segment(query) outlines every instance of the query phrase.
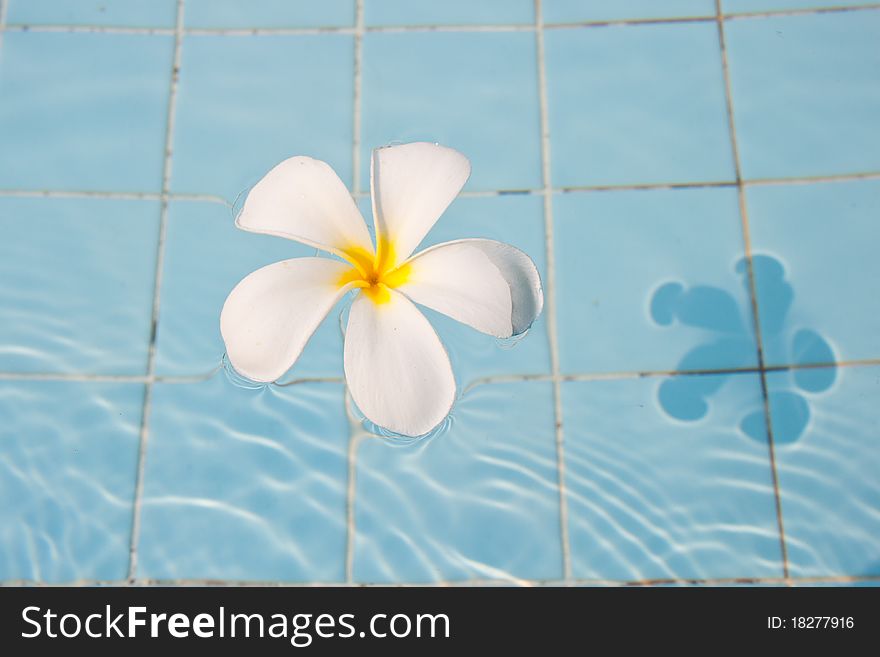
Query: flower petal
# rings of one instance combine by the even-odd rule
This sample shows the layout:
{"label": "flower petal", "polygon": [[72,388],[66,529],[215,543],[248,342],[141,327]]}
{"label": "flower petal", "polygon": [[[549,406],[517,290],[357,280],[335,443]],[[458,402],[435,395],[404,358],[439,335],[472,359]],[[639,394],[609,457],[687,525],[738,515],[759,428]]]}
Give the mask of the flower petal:
{"label": "flower petal", "polygon": [[362,250],[372,255],[374,251],[368,229],[348,190],[330,166],[325,162],[304,156],[297,156],[283,161],[266,174],[250,191],[235,224],[240,228],[252,232],[269,234],[295,240],[344,257],[350,251]]}
{"label": "flower petal", "polygon": [[374,423],[401,434],[415,436],[426,433],[439,424],[450,411],[455,397],[455,381],[446,351],[427,319],[406,297],[392,290],[386,303],[376,304],[364,295],[358,295],[351,307],[345,338],[344,366],[348,387],[357,406]]}
{"label": "flower petal", "polygon": [[411,300],[445,314],[482,332],[501,338],[509,337],[513,334],[511,290],[498,268],[482,250],[471,245],[466,240],[438,245],[419,253],[406,263],[407,279],[396,289],[408,296]]}
{"label": "flower petal", "polygon": [[[451,253],[464,247],[479,251],[493,264],[506,283],[509,290],[511,302],[511,309],[509,317],[512,335],[519,335],[528,329],[539,315],[543,307],[543,294],[540,276],[534,263],[528,255],[511,245],[488,239],[464,239],[439,244],[431,247],[417,254],[409,261],[413,266],[413,275],[420,271],[423,265],[419,263],[436,253]],[[414,296],[408,288],[409,281],[398,288],[406,293],[418,303],[431,307],[490,334],[497,335],[428,302]],[[452,280],[458,279],[459,275],[452,270],[457,265],[450,260],[447,267],[437,266],[438,273]],[[475,295],[485,283],[480,282],[475,272],[467,282]],[[434,265],[442,265],[442,262],[435,261]]]}
{"label": "flower petal", "polygon": [[237,372],[255,381],[268,382],[276,380],[291,367],[322,320],[351,285],[339,286],[340,278],[350,269],[350,265],[327,258],[312,257],[287,260],[268,265],[251,273],[236,285],[227,298],[221,313],[221,330],[230,362]]}
{"label": "flower petal", "polygon": [[470,163],[464,155],[453,149],[425,142],[418,142],[374,149],[371,165],[371,183],[375,228],[381,251],[383,238],[393,245],[395,262],[402,262],[411,254],[461,189],[470,175]]}

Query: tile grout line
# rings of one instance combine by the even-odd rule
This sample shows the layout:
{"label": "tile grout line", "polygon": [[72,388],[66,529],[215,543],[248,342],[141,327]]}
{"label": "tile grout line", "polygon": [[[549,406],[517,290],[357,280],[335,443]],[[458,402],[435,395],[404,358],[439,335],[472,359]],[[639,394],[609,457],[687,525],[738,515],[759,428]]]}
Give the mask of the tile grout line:
{"label": "tile grout line", "polygon": [[751,237],[745,191],[745,187],[742,182],[741,163],[734,114],[732,90],[722,11],[721,0],[715,0],[718,36],[720,49],[729,131],[735,170],[743,241],[751,301],[753,325],[755,333],[760,380],[763,400],[769,456],[784,578],[788,580],[790,573],[778,472],[776,460],[772,420],[764,356],[756,282],[751,245]]}
{"label": "tile grout line", "polygon": [[823,175],[801,177],[781,178],[766,178],[744,179],[739,182],[746,187],[757,186],[771,186],[816,184],[842,182],[864,180],[875,180],[880,179],[880,172],[874,171],[861,172]]}
{"label": "tile grout line", "polygon": [[820,15],[827,14],[847,13],[863,11],[868,11],[880,9],[880,3],[869,3],[871,4],[813,7],[795,8],[791,9],[744,12],[738,12],[727,14],[717,12],[723,20],[734,20],[809,15],[816,14]]}
{"label": "tile grout line", "polygon": [[[861,5],[826,6],[749,12],[725,13],[721,12],[711,15],[703,15],[582,21],[541,24],[544,30],[694,23],[712,23],[718,20],[744,20],[765,18],[873,11],[880,9],[880,2]],[[357,34],[358,27],[342,26],[313,26],[315,27],[255,28],[188,28],[182,31],[186,36],[224,36],[233,37],[266,36],[348,35]],[[22,23],[6,24],[0,23],[0,31],[19,32],[88,33],[161,35],[175,36],[176,30],[172,28],[75,24],[38,24]],[[450,32],[527,32],[536,30],[534,24],[448,24],[373,25],[362,27],[362,33]]]}
{"label": "tile grout line", "polygon": [[[344,582],[349,583],[354,582],[353,569],[354,562],[355,522],[356,465],[357,453],[361,437],[352,433],[351,421],[349,423],[349,443],[347,453],[347,476],[346,499],[346,540],[344,558]],[[347,398],[347,391],[343,390],[343,395]]]}
{"label": "tile grout line", "polygon": [[542,6],[542,0],[534,0],[536,61],[539,102],[541,142],[541,162],[543,189],[543,209],[545,228],[545,244],[547,273],[545,310],[553,386],[555,439],[559,496],[560,528],[563,574],[565,581],[571,578],[571,565],[567,500],[565,481],[565,466],[563,420],[556,314],[556,291],[551,179],[550,140]]}
{"label": "tile grout line", "polygon": [[[214,376],[220,370],[219,366],[210,371],[191,375],[152,376],[142,375],[47,372],[0,372],[0,381],[9,380],[104,382],[135,383],[156,382],[174,384],[203,382]],[[668,370],[645,370],[560,373],[557,378],[562,382],[579,381],[594,381],[635,378],[669,377],[676,376],[725,375],[759,373],[763,370],[758,367],[732,367],[730,368]],[[880,358],[837,361],[799,363],[780,365],[764,365],[763,372],[778,372],[848,367],[880,367]],[[469,382],[464,388],[465,393],[478,385],[502,383],[554,380],[553,374],[525,373],[480,377]],[[272,384],[278,388],[311,383],[343,384],[345,379],[337,376],[317,377],[302,377]]]}
{"label": "tile grout line", "polygon": [[[699,188],[737,188],[737,180],[726,181],[697,181],[650,183],[628,183],[605,185],[588,185],[527,189],[465,190],[458,195],[464,198],[485,198],[555,194],[694,189]],[[89,198],[93,199],[159,201],[165,198],[176,201],[216,203],[231,208],[233,204],[219,196],[208,194],[173,192],[162,193],[148,192],[92,190],[0,189],[0,197],[27,198]],[[880,180],[880,171],[863,172],[787,178],[768,178],[742,179],[739,184],[745,187],[821,184],[867,180]],[[356,198],[369,197],[370,191],[353,192]]]}
{"label": "tile grout line", "polygon": [[164,253],[167,228],[169,197],[169,185],[171,176],[176,103],[180,72],[184,14],[184,0],[177,0],[177,7],[173,58],[168,98],[164,152],[159,230],[156,258],[150,339],[147,366],[147,377],[145,383],[134,497],[133,503],[128,576],[131,581],[135,578],[137,569],[137,549],[140,531],[140,510],[143,494],[146,452],[149,437],[153,387],[155,380],[155,356],[164,262]]}
{"label": "tile grout line", "polygon": [[[780,372],[847,367],[872,366],[880,366],[880,359],[864,359],[851,361],[806,363],[786,365],[770,365],[763,367],[739,367],[707,369],[616,371],[560,374],[555,377],[562,382],[583,382],[685,376],[718,376],[748,374],[759,374],[763,372]],[[538,381],[553,381],[554,374],[515,374],[482,377],[473,380],[465,387],[465,393],[480,385]]]}
{"label": "tile grout line", "polygon": [[356,14],[354,38],[353,102],[352,133],[352,193],[356,198],[361,192],[361,169],[360,165],[361,131],[362,79],[363,39],[364,35],[363,10],[363,0],[357,0],[355,6]]}
{"label": "tile grout line", "polygon": [[440,24],[384,25],[374,25],[366,27],[365,31],[371,33],[391,34],[410,33],[426,33],[430,32],[437,33],[462,32],[481,33],[516,32],[530,32],[535,30],[534,25],[525,23],[521,24],[509,23],[511,24],[454,24],[444,25]]}
{"label": "tile grout line", "polygon": [[[352,194],[356,199],[361,187],[361,160],[360,156],[361,142],[362,71],[364,26],[364,0],[356,0],[355,9],[353,92],[352,141]],[[356,529],[355,522],[356,461],[359,436],[354,432],[355,426],[349,411],[349,397],[347,387],[343,386],[342,396],[349,428],[348,434],[346,504],[346,538],[343,569],[345,582],[350,584],[353,580],[354,542]],[[340,324],[340,331],[344,333]]]}
{"label": "tile grout line", "polygon": [[349,428],[349,442],[347,454],[346,520],[346,540],[344,558],[344,581],[349,584],[354,582],[354,567],[356,528],[356,515],[357,455],[364,436],[363,428],[350,408],[353,402],[347,388],[343,389],[345,413]]}
{"label": "tile grout line", "polygon": [[39,198],[83,198],[109,200],[124,200],[161,201],[166,198],[170,200],[207,202],[221,204],[230,208],[233,206],[228,201],[219,196],[207,194],[183,193],[127,192],[121,191],[81,190],[37,190],[15,189],[0,189],[0,197]]}

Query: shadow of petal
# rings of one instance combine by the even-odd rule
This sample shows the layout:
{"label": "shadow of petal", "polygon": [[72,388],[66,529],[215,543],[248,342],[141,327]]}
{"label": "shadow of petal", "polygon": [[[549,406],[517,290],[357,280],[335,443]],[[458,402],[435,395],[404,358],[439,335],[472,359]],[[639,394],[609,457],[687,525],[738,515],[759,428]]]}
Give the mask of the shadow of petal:
{"label": "shadow of petal", "polygon": [[[834,363],[835,356],[830,345],[822,336],[812,329],[802,329],[795,334],[792,345],[792,359],[794,364],[801,364]],[[810,392],[820,392],[828,390],[833,384],[837,377],[836,366],[831,365],[826,368],[820,368],[798,369],[794,371],[794,380],[797,386],[803,390]]]}
{"label": "shadow of petal", "polygon": [[803,433],[810,419],[810,411],[808,402],[803,396],[795,392],[783,391],[770,392],[769,399],[772,421],[773,436],[775,444],[784,444],[796,441]]}

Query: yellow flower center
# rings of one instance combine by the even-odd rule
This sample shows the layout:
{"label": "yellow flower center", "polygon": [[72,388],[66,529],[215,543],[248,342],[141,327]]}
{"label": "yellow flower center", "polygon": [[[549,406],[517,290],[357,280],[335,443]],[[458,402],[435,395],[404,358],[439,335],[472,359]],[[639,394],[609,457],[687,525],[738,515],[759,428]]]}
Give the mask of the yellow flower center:
{"label": "yellow flower center", "polygon": [[361,288],[364,294],[376,304],[381,304],[389,302],[391,298],[389,290],[400,286],[409,279],[412,267],[408,264],[398,265],[396,253],[393,243],[384,238],[379,238],[375,257],[360,247],[352,247],[344,250],[344,257],[354,266],[340,277],[338,284],[341,287],[353,282],[355,287]]}

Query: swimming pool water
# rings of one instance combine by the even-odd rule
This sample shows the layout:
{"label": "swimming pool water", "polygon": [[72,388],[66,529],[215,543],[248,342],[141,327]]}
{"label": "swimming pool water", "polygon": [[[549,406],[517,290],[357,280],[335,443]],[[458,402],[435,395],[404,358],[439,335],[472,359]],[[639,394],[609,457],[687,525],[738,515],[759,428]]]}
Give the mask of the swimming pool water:
{"label": "swimming pool water", "polygon": [[[876,256],[880,210],[880,4],[863,2],[767,0],[401,2],[397,0],[272,1],[0,0],[0,580],[5,583],[642,584],[868,584],[880,583],[880,265]],[[259,266],[315,251],[286,240],[238,231],[232,223],[244,192],[278,161],[299,153],[325,160],[341,175],[369,219],[369,153],[376,145],[430,140],[456,148],[471,158],[474,175],[423,244],[470,236],[508,241],[533,257],[545,282],[546,309],[524,339],[505,345],[428,310],[449,352],[460,388],[454,412],[432,439],[409,443],[373,434],[344,392],[339,305],[320,328],[295,366],[276,386],[246,387],[224,368],[218,313],[232,285]]]}

